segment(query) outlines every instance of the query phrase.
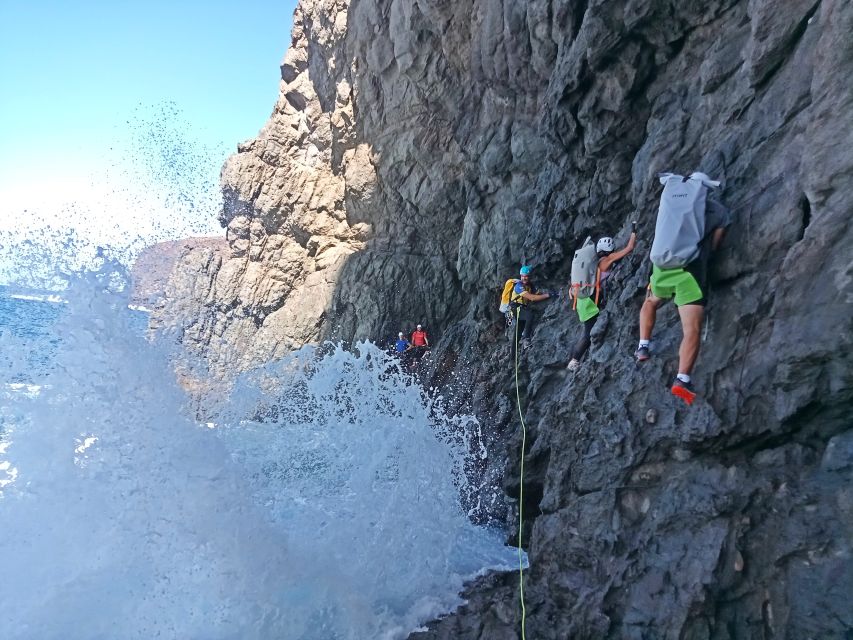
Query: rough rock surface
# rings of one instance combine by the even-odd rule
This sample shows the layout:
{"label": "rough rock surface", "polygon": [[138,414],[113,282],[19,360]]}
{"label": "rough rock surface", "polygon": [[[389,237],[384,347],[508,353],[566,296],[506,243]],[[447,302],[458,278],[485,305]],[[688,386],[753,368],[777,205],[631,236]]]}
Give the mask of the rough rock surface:
{"label": "rough rock surface", "polygon": [[[496,307],[499,288],[523,261],[535,264],[538,279],[551,287],[567,282],[571,254],[587,234],[613,234],[623,243],[630,219],[641,219],[640,242],[609,283],[615,294],[595,329],[592,350],[576,375],[564,370],[579,325],[564,299],[543,305],[533,344],[520,359],[528,445],[524,479],[524,540],[532,565],[525,578],[528,638],[683,638],[848,638],[853,636],[853,348],[853,259],[850,217],[853,206],[853,4],[840,0],[710,0],[701,3],[643,0],[303,0],[296,11],[292,44],[283,62],[280,98],[259,137],[239,147],[222,171],[229,254],[190,251],[172,286],[177,293],[164,311],[203,352],[214,374],[237,371],[316,339],[381,339],[421,319],[438,339],[432,382],[458,377],[455,400],[489,425],[492,461],[504,469],[506,491],[518,497],[520,437],[509,348]],[[701,397],[689,410],[669,396],[680,331],[672,308],[660,312],[652,360],[640,367],[632,361],[657,197],[656,171],[698,168],[725,181],[723,196],[736,218],[716,262],[707,329],[695,377]],[[517,575],[480,579],[468,590],[468,605],[411,637],[495,640],[520,637]]]}
{"label": "rough rock surface", "polygon": [[131,269],[132,284],[131,303],[149,308],[164,305],[172,271],[191,251],[204,249],[219,250],[228,249],[224,238],[200,236],[173,241],[160,242],[145,248],[138,256]]}

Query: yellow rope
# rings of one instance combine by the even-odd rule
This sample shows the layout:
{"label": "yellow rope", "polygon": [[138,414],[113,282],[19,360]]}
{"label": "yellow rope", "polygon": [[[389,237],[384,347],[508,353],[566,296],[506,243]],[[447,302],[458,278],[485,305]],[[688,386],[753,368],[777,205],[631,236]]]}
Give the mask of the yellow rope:
{"label": "yellow rope", "polygon": [[522,640],[526,640],[525,632],[526,616],[526,611],[524,598],[523,575],[522,525],[523,523],[523,486],[524,464],[524,455],[526,443],[526,429],[523,417],[520,398],[520,391],[518,379],[519,361],[519,347],[518,336],[520,320],[520,305],[516,309],[515,348],[515,380],[518,410],[522,429],[521,463],[520,472],[519,497],[518,553],[519,561],[519,576],[520,598],[522,615],[521,624],[521,632]]}

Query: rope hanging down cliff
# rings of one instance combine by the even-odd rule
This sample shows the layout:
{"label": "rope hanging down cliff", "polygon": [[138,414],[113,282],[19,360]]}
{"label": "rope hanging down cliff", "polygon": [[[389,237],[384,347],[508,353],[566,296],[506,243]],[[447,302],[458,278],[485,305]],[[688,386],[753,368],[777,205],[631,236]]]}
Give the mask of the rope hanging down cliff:
{"label": "rope hanging down cliff", "polygon": [[526,611],[524,598],[523,575],[522,525],[523,521],[523,492],[524,458],[526,443],[526,429],[523,416],[520,398],[520,391],[518,379],[519,361],[519,343],[518,339],[520,307],[516,307],[514,360],[515,364],[515,381],[518,411],[522,429],[522,436],[519,489],[518,542],[519,572],[519,581],[521,612],[521,634],[522,640],[526,640],[525,630],[526,618]]}

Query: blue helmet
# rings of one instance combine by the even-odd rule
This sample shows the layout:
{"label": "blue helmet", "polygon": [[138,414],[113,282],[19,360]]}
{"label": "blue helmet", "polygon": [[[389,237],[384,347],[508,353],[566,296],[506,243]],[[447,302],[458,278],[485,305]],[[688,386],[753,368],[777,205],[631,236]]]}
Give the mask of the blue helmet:
{"label": "blue helmet", "polygon": [[530,275],[532,271],[532,267],[528,266],[529,265],[525,265],[520,268],[519,274],[522,276],[528,276]]}

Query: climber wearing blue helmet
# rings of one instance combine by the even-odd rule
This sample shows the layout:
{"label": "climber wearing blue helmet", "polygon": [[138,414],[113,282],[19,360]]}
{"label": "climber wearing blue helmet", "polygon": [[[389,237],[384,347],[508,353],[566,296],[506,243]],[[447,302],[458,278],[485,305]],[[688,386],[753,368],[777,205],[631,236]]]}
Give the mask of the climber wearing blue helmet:
{"label": "climber wearing blue helmet", "polygon": [[519,324],[514,334],[518,334],[524,344],[529,339],[532,328],[533,313],[528,306],[530,302],[536,302],[545,300],[551,297],[551,292],[544,290],[539,290],[531,281],[532,268],[526,264],[519,270],[519,279],[515,281],[510,294],[509,305],[510,312]]}

